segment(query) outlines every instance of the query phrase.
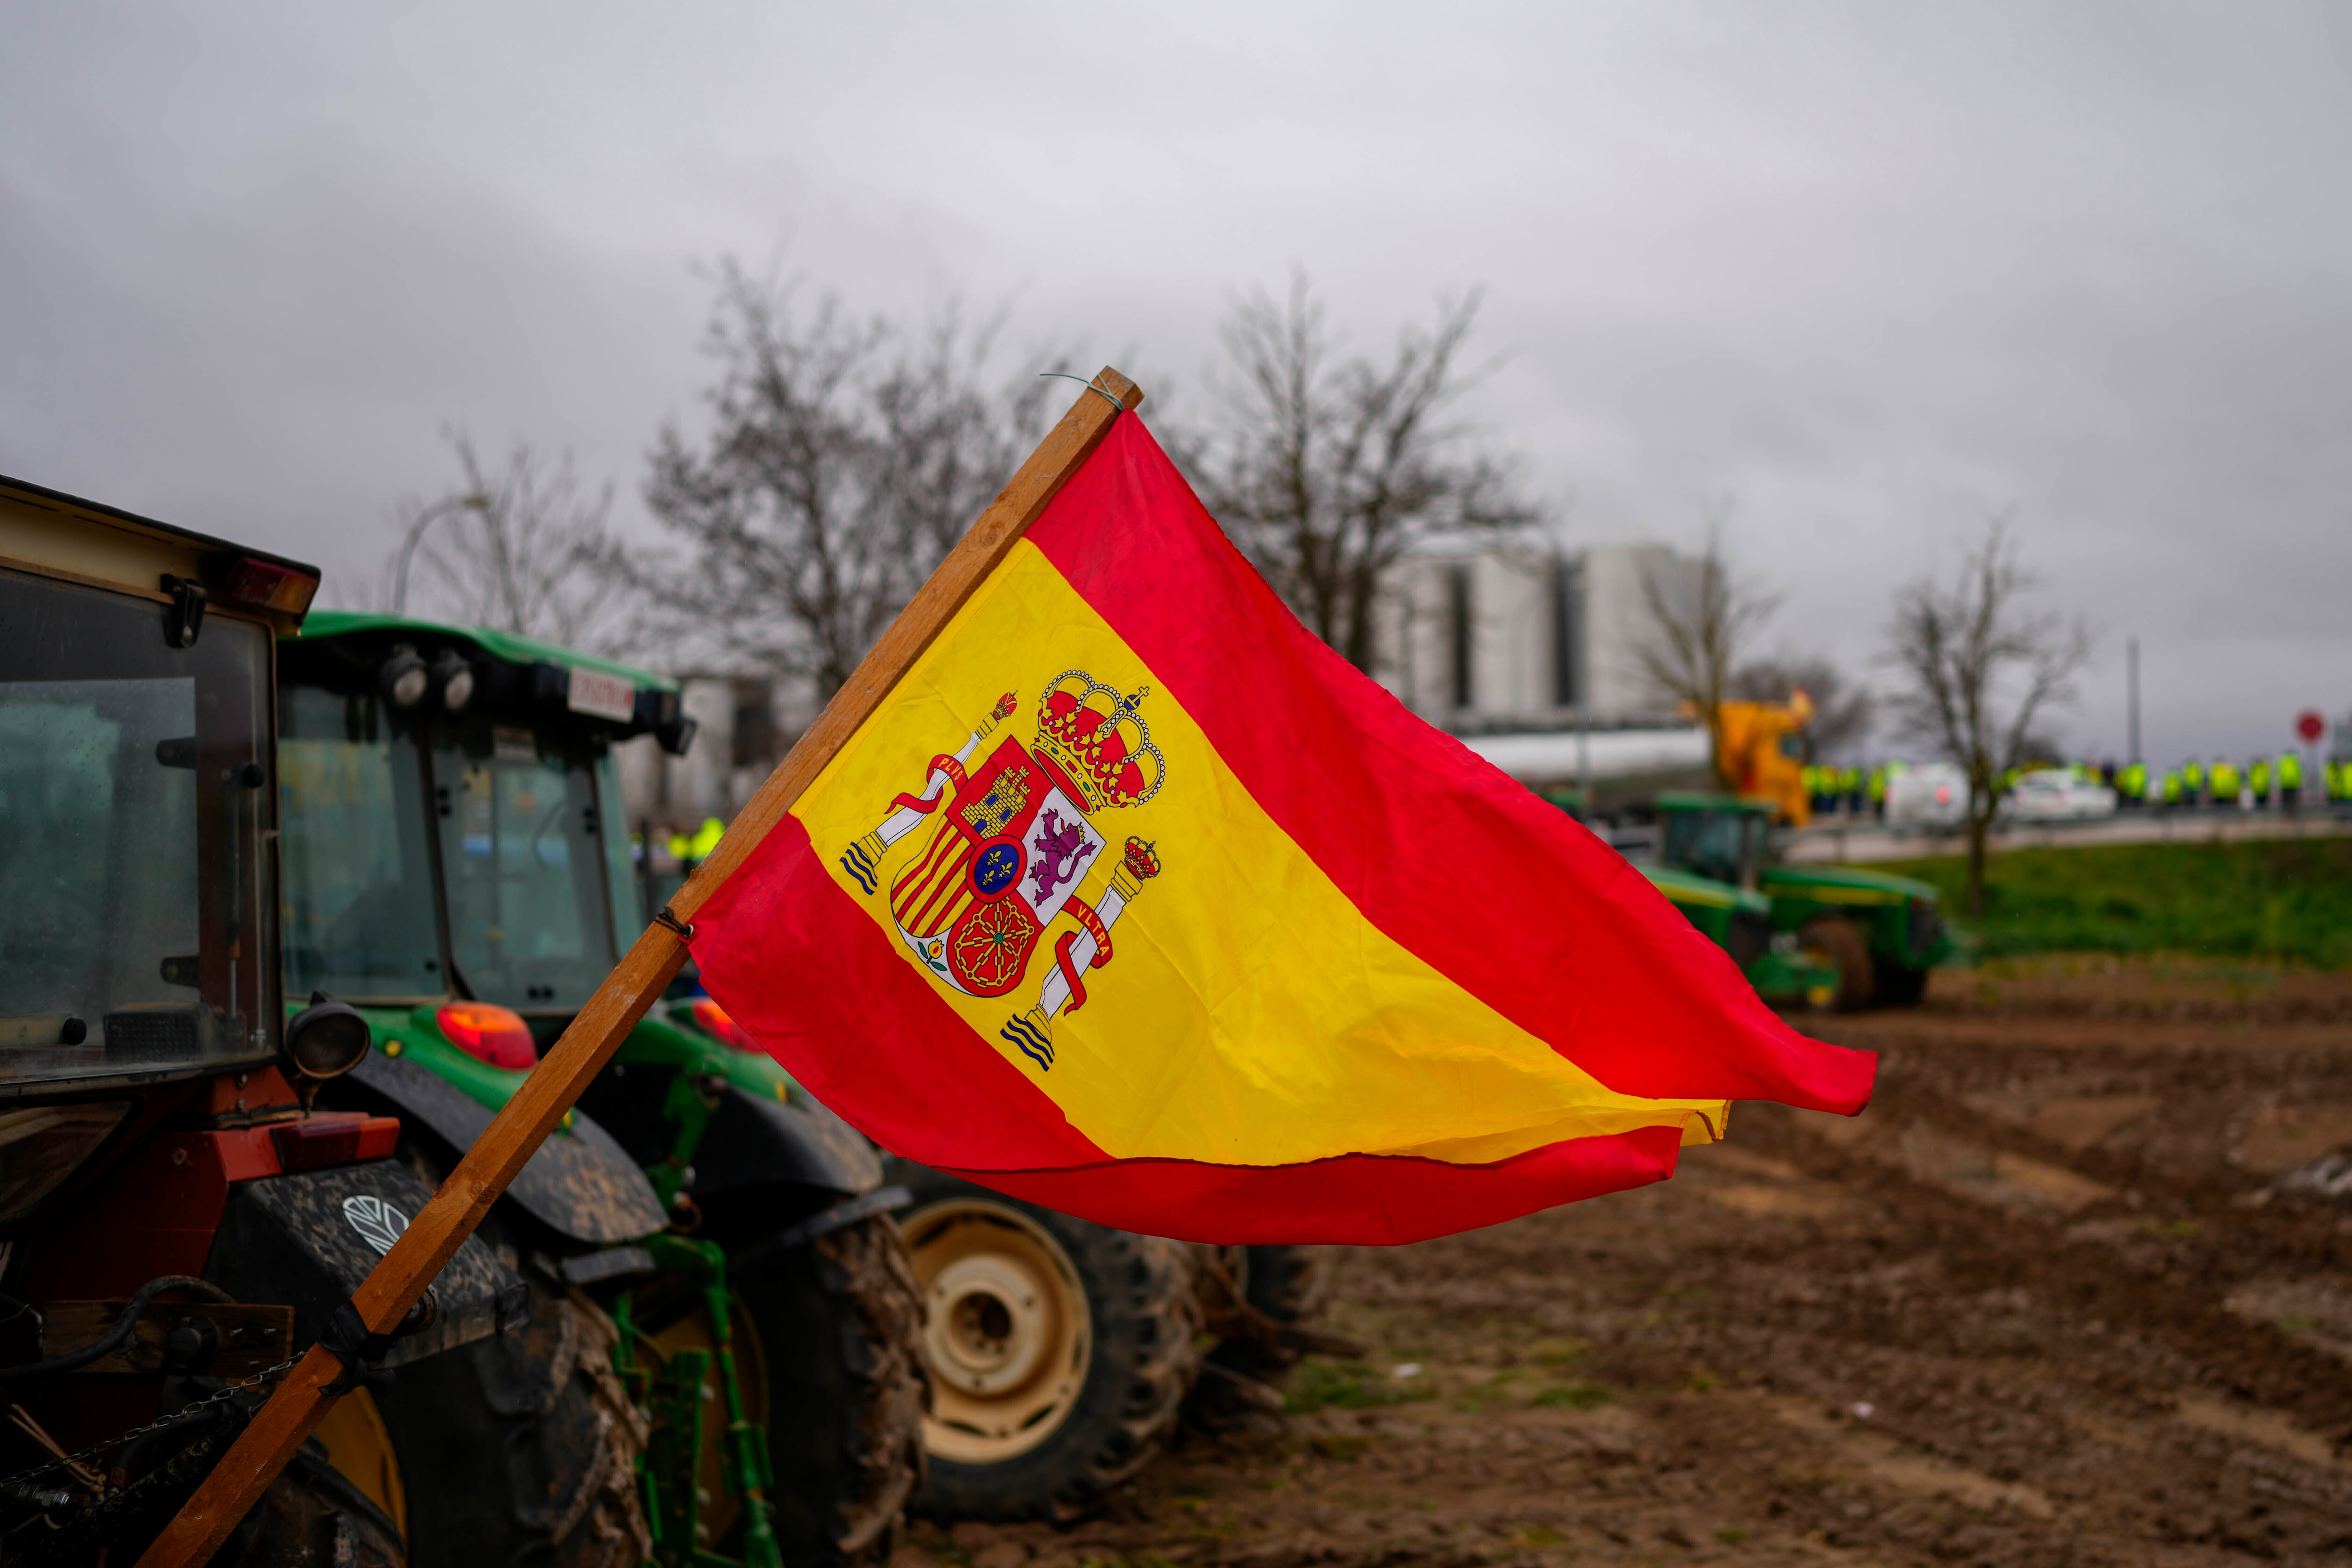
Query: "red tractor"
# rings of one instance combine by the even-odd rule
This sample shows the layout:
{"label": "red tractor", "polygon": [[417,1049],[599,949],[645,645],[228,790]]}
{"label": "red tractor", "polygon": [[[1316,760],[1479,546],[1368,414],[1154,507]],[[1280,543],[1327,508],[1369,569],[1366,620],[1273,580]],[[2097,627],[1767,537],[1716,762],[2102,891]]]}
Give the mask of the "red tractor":
{"label": "red tractor", "polygon": [[[129,1564],[143,1550],[431,1194],[425,1181],[396,1158],[398,1119],[316,1106],[318,1089],[358,1066],[372,1046],[364,1018],[323,994],[289,1010],[279,994],[275,637],[299,626],[319,582],[315,568],[14,480],[0,482],[0,1557],[13,1564]],[[522,1561],[620,1568],[646,1556],[646,1524],[631,1482],[640,1417],[621,1394],[604,1318],[560,1286],[526,1279],[531,1263],[476,1237],[460,1248],[408,1320],[234,1533],[219,1563],[281,1565]]]}

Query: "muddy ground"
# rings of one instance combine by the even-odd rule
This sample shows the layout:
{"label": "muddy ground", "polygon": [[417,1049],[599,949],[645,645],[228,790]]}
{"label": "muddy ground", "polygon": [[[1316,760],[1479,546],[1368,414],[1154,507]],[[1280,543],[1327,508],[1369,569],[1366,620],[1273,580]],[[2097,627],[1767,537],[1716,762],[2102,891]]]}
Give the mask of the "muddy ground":
{"label": "muddy ground", "polygon": [[1360,1363],[1310,1361],[1292,1381],[1292,1413],[1245,1431],[1191,1437],[1097,1519],[1071,1526],[918,1528],[898,1568],[1348,1563],[2181,1563],[2352,1561],[2352,1196],[2330,1197],[2326,1154],[2352,1143],[2352,979],[2195,963],[2050,960],[1937,977],[1926,1008],[1811,1023],[1822,1037],[1884,1052],[1877,1102],[1858,1121],[1743,1106],[1726,1145],[1689,1152],[1672,1183],[1413,1247],[1346,1255],[1330,1324],[1376,1347]]}

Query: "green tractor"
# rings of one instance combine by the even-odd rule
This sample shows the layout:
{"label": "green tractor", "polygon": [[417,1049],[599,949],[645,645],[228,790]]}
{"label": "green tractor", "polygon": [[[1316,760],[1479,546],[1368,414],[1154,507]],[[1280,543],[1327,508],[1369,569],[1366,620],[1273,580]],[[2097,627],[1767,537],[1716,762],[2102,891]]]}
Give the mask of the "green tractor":
{"label": "green tractor", "polygon": [[[798,1089],[765,1055],[658,1011],[639,1024],[485,1222],[481,1233],[545,1298],[597,1324],[636,1417],[633,1466],[657,1563],[698,1567],[885,1560],[923,1472],[921,1302],[889,1211],[907,1203],[864,1140]],[[401,1118],[401,1158],[431,1183],[474,1141],[633,941],[646,919],[611,747],[642,733],[681,753],[692,739],[674,683],[652,673],[512,636],[387,616],[320,613],[278,649],[286,990],[331,992],[360,1008],[381,1048],[326,1092],[336,1107]]]}
{"label": "green tractor", "polygon": [[[1672,879],[1697,879],[1729,892],[1747,895],[1724,916],[1727,931],[1738,927],[1747,910],[1745,946],[1793,966],[1801,965],[1818,977],[1808,982],[1809,999],[1847,1012],[1876,1005],[1916,1005],[1924,996],[1928,971],[1955,951],[1932,887],[1914,879],[1848,867],[1802,866],[1769,859],[1769,835],[1773,803],[1694,792],[1661,795],[1656,803],[1662,842],[1652,879],[1712,935],[1708,922],[1669,885]],[[1741,958],[1763,995],[1778,999],[1750,958]],[[1765,907],[1769,927],[1759,931],[1751,920],[1759,900]],[[1718,936],[1740,958],[1744,948]]]}

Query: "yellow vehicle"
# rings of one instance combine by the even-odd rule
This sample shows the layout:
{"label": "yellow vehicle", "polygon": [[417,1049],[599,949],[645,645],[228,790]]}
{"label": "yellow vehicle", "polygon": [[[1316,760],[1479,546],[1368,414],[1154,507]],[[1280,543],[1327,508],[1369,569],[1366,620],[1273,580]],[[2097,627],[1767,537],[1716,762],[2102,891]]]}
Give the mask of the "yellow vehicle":
{"label": "yellow vehicle", "polygon": [[1718,706],[1717,764],[1733,795],[1744,799],[1771,801],[1776,820],[1793,826],[1803,826],[1810,820],[1811,805],[1804,785],[1800,735],[1815,712],[1811,698],[1800,688],[1783,703],[1737,700]]}

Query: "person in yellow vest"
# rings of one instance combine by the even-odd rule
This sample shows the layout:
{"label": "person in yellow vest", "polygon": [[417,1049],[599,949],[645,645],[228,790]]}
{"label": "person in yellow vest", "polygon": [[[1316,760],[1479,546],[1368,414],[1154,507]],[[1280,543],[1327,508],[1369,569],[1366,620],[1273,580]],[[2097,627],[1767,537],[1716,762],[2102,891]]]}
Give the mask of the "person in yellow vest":
{"label": "person in yellow vest", "polygon": [[2279,801],[2283,810],[2292,812],[2298,810],[2303,777],[2303,763],[2299,751],[2291,750],[2280,755],[2277,764],[2277,779]]}
{"label": "person in yellow vest", "polygon": [[2273,775],[2273,762],[2268,756],[2258,756],[2252,760],[2248,768],[2248,775],[2252,805],[2257,809],[2267,809],[2271,804]]}
{"label": "person in yellow vest", "polygon": [[2183,802],[2185,792],[2183,771],[2178,767],[2167,771],[2162,781],[2162,805],[2168,809],[2179,807]]}
{"label": "person in yellow vest", "polygon": [[2240,805],[2241,785],[2240,771],[2236,764],[2225,758],[2215,758],[2208,772],[2209,791],[2211,803],[2216,808],[2235,809]]}
{"label": "person in yellow vest", "polygon": [[1883,763],[1874,766],[1869,772],[1867,787],[1871,811],[1874,816],[1884,817],[1885,807],[1886,787],[1889,775],[1888,765]]}
{"label": "person in yellow vest", "polygon": [[2183,804],[2193,806],[2202,804],[2205,780],[2203,765],[2192,757],[2182,765],[2181,772],[2184,787]]}
{"label": "person in yellow vest", "polygon": [[2138,808],[2147,805],[2147,771],[2144,763],[2133,762],[2121,768],[2117,775],[2117,794],[2122,804],[2127,808]]}

